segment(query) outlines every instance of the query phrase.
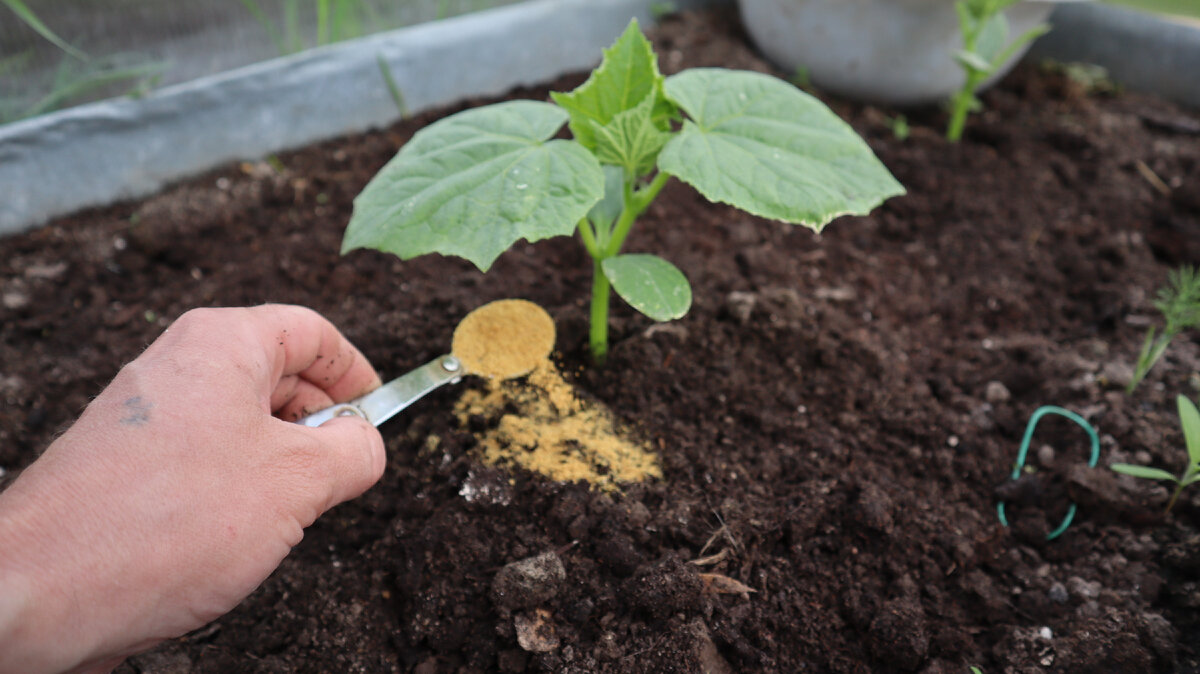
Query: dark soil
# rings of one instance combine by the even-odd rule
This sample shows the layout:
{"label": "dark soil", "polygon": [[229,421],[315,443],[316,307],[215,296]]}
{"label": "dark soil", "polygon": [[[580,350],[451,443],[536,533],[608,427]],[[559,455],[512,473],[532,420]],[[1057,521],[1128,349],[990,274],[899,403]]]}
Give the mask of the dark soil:
{"label": "dark soil", "polygon": [[[1084,433],[1061,418],[1043,421],[1029,461],[1052,479],[1010,495],[1011,529],[997,524],[994,490],[1007,480],[1026,421],[1040,404],[1059,404],[1085,415],[1101,433],[1101,466],[1120,460],[1180,469],[1184,445],[1173,406],[1176,394],[1197,395],[1200,341],[1183,335],[1132,398],[1120,391],[1154,311],[1150,301],[1171,267],[1200,261],[1200,137],[1190,133],[1198,115],[1140,96],[1090,92],[1061,73],[1026,65],[990,92],[961,145],[943,142],[941,111],[910,112],[911,138],[895,139],[885,110],[834,102],[910,191],[864,218],[842,218],[820,235],[710,204],[681,183],[670,185],[635,230],[627,248],[664,254],[694,283],[696,303],[686,318],[660,328],[618,306],[610,367],[582,370],[590,266],[580,245],[566,238],[515,247],[485,277],[460,260],[429,256],[408,262],[370,251],[337,254],[354,195],[407,138],[436,114],[281,156],[282,173],[263,163],[231,166],[141,202],[92,211],[4,241],[0,265],[0,465],[12,473],[30,462],[124,364],[187,308],[289,301],[315,307],[339,325],[389,377],[443,353],[457,319],[484,301],[519,295],[543,304],[559,322],[561,359],[585,392],[608,405],[660,451],[666,479],[612,495],[486,467],[472,459],[472,437],[449,412],[458,390],[441,391],[383,427],[391,462],[379,486],[321,519],[274,575],[238,609],[209,627],[130,660],[122,672],[967,672],[1139,672],[1200,671],[1200,488],[1161,519],[1165,488],[1087,468]],[[766,70],[727,14],[675,16],[657,34],[664,71],[705,64]],[[1081,505],[1074,525],[1057,541],[1043,540],[1066,509],[1066,491]],[[1139,161],[1169,186],[1166,196],[1141,175]],[[743,594],[714,577],[718,573],[753,589]],[[546,88],[513,93],[543,99]]]}

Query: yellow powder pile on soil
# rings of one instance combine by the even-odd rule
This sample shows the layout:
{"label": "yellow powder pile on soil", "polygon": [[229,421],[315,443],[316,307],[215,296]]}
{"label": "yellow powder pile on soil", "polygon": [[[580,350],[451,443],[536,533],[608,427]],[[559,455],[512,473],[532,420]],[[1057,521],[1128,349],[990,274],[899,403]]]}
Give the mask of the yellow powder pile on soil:
{"label": "yellow powder pile on soil", "polygon": [[[487,429],[477,434],[481,459],[489,464],[518,466],[557,481],[585,481],[604,489],[615,489],[618,484],[637,482],[662,475],[655,456],[647,447],[621,434],[607,408],[580,398],[547,356],[554,342],[554,322],[540,308],[522,300],[504,300],[473,311],[456,330],[452,350],[468,371],[490,376],[488,390],[467,390],[454,409],[464,427],[472,416],[483,417]],[[486,320],[470,321],[477,314],[498,304],[504,305],[483,315]],[[530,376],[520,381],[502,381],[526,373]],[[550,330],[546,340],[546,322]]]}
{"label": "yellow powder pile on soil", "polygon": [[548,357],[555,343],[555,328],[552,318],[539,306],[526,300],[508,299],[489,303],[470,312],[458,325],[453,336],[451,352],[463,365],[467,372],[493,379],[507,379],[527,374]]}

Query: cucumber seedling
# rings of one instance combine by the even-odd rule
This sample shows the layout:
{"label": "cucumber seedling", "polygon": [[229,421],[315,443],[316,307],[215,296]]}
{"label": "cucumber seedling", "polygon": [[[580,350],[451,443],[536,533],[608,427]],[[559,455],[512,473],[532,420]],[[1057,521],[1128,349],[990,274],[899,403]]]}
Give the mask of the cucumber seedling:
{"label": "cucumber seedling", "polygon": [[[622,254],[622,247],[635,222],[674,175],[710,200],[730,204],[759,216],[807,226],[818,231],[837,215],[866,213],[887,198],[905,191],[852,128],[816,99],[776,78],[761,74],[713,68],[693,69],[665,78],[659,71],[654,51],[634,20],[604,55],[600,65],[575,91],[551,94],[553,103],[521,99],[468,110],[445,118],[419,131],[357,196],[341,251],[372,247],[407,259],[427,253],[462,256],[486,272],[498,256],[520,239],[531,241],[577,232],[593,262],[589,347],[594,361],[603,362],[608,348],[607,325],[611,290],[650,319],[664,321],[682,317],[691,305],[691,287],[679,268],[654,254]],[[566,123],[574,139],[554,138]]]}
{"label": "cucumber seedling", "polygon": [[1173,482],[1176,487],[1166,506],[1166,512],[1170,512],[1184,488],[1200,480],[1200,412],[1192,401],[1181,394],[1177,399],[1178,412],[1185,439],[1187,455],[1187,463],[1181,476],[1177,477],[1164,470],[1138,465],[1118,463],[1110,466],[1113,471],[1135,477]]}
{"label": "cucumber seedling", "polygon": [[963,85],[950,100],[951,114],[946,136],[951,142],[957,142],[961,139],[968,114],[980,110],[983,105],[974,93],[984,81],[1026,44],[1049,31],[1049,24],[1039,24],[1008,43],[1009,26],[1004,10],[1022,0],[956,0],[955,5],[964,48],[955,53],[955,59],[966,75]]}
{"label": "cucumber seedling", "polygon": [[1156,335],[1156,329],[1152,325],[1148,330],[1135,369],[1134,374],[1127,388],[1127,394],[1131,394],[1163,354],[1171,341],[1176,335],[1186,329],[1200,326],[1200,274],[1196,268],[1185,266],[1176,271],[1170,272],[1168,276],[1168,285],[1160,289],[1154,305],[1164,316],[1164,326],[1162,332]]}

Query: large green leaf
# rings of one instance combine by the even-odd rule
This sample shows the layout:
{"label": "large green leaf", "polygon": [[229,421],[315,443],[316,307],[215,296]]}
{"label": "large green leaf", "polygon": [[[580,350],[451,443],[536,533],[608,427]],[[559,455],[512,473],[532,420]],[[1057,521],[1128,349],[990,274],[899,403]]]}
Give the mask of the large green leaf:
{"label": "large green leaf", "polygon": [[1111,469],[1116,472],[1141,478],[1178,482],[1177,478],[1169,472],[1160,469],[1138,465],[1130,464],[1117,463],[1109,465]]}
{"label": "large green leaf", "polygon": [[1192,401],[1184,395],[1178,395],[1177,400],[1177,406],[1185,439],[1189,466],[1200,464],[1200,412]]}
{"label": "large green leaf", "polygon": [[343,239],[342,253],[365,246],[393,253],[404,259],[432,252],[465,257],[485,272],[499,255],[521,238],[531,241],[572,233],[577,223],[603,195],[604,177],[597,159],[573,141],[549,140],[566,120],[566,112],[546,102],[513,101],[462,112],[439,121],[417,133],[373,179],[355,200],[354,212]]}
{"label": "large green leaf", "polygon": [[669,141],[658,158],[658,168],[690,184],[709,200],[727,203],[759,216],[805,225],[818,231],[833,218],[845,214],[865,214],[887,198],[905,191],[852,128],[819,101],[781,80],[763,74],[719,69],[692,69],[665,79],[665,94],[689,116],[680,133]]}
{"label": "large green leaf", "polygon": [[654,100],[649,113],[660,129],[666,130],[670,109],[661,92],[663,78],[658,69],[656,55],[634,19],[613,45],[605,50],[601,64],[582,85],[569,93],[552,92],[552,99],[569,112],[571,130],[576,140],[592,151],[598,147],[594,129],[607,127],[620,113],[635,108],[649,96]]}
{"label": "large green leaf", "polygon": [[692,295],[690,285],[681,271],[668,261],[654,255],[642,254],[627,254],[606,258],[601,264],[604,275],[608,278],[617,294],[636,310],[657,321],[665,321],[679,318],[686,314],[691,304]]}

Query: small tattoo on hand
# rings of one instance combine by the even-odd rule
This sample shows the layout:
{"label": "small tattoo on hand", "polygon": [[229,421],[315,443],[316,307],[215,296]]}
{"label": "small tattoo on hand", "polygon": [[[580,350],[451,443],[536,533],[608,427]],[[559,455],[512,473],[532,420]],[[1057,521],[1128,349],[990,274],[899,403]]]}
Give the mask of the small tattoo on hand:
{"label": "small tattoo on hand", "polygon": [[140,396],[135,396],[125,400],[123,404],[125,411],[125,415],[120,420],[121,424],[133,426],[142,426],[149,422],[149,413],[153,406],[153,404],[145,400]]}

